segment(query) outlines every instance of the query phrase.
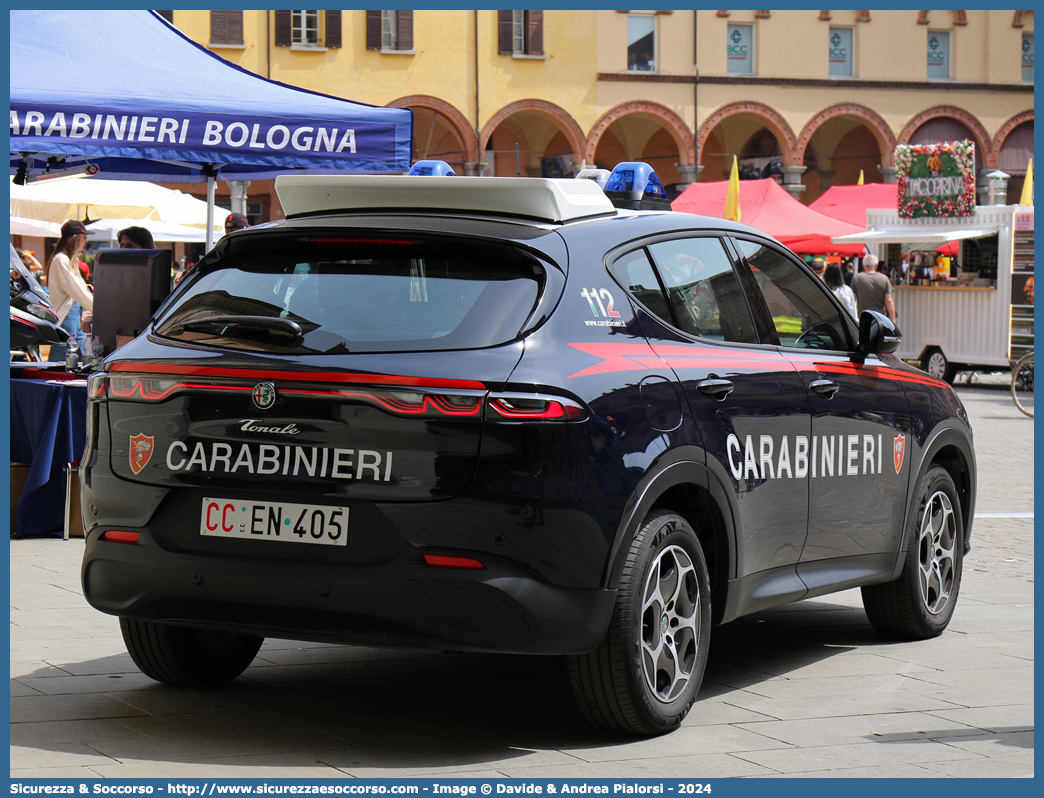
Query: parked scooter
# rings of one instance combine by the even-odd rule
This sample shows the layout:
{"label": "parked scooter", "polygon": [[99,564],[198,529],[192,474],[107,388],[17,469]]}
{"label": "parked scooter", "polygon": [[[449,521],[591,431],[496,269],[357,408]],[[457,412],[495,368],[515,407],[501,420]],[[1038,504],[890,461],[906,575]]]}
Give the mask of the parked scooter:
{"label": "parked scooter", "polygon": [[59,326],[58,319],[51,306],[45,290],[22,262],[15,248],[11,244],[10,291],[10,346],[13,358],[15,352],[21,352],[31,362],[41,362],[40,345],[64,345],[68,338],[68,332]]}

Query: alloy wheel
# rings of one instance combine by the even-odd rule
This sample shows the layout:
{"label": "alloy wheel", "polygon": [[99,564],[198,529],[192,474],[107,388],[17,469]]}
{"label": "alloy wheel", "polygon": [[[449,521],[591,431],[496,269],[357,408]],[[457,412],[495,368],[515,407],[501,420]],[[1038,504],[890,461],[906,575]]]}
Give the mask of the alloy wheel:
{"label": "alloy wheel", "polygon": [[949,497],[943,491],[936,491],[929,500],[921,519],[918,555],[919,561],[918,581],[922,600],[929,613],[937,615],[946,608],[954,583],[956,571],[956,548],[958,544],[956,518]]}
{"label": "alloy wheel", "polygon": [[661,551],[650,569],[643,594],[641,655],[643,672],[648,686],[659,701],[666,703],[680,696],[691,678],[700,639],[700,594],[697,573],[689,556],[680,546],[672,545]]}

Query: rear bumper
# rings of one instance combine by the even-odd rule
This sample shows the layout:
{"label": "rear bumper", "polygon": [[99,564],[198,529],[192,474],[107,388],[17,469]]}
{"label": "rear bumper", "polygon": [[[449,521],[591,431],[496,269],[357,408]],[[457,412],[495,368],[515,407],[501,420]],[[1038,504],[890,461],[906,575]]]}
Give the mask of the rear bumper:
{"label": "rear bumper", "polygon": [[253,633],[262,636],[338,643],[431,647],[440,649],[530,654],[566,654],[593,651],[604,637],[614,606],[616,591],[566,588],[541,582],[513,565],[482,556],[487,570],[462,570],[425,567],[416,549],[381,565],[358,566],[302,564],[177,553],[164,550],[144,531],[138,546],[100,540],[100,530],[89,533],[81,574],[84,594],[91,605],[102,612],[144,620]]}

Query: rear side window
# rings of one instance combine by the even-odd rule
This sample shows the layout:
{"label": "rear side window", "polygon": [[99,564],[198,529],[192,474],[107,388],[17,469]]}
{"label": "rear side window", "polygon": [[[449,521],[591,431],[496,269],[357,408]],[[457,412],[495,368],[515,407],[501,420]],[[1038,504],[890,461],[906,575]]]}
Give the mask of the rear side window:
{"label": "rear side window", "polygon": [[465,349],[493,346],[515,339],[532,312],[544,283],[545,269],[534,257],[508,247],[469,247],[466,242],[450,246],[401,241],[371,243],[364,240],[320,239],[320,243],[297,241],[291,247],[233,254],[216,269],[199,278],[155,326],[158,335],[224,348],[291,353],[328,353]]}
{"label": "rear side window", "polygon": [[662,290],[644,248],[622,255],[614,264],[614,270],[630,293],[656,316],[669,323],[673,323],[667,300]]}
{"label": "rear side window", "polygon": [[672,239],[651,244],[648,248],[664,286],[677,327],[690,335],[717,340],[746,343],[758,343],[753,322],[741,285],[721,241],[714,237]]}

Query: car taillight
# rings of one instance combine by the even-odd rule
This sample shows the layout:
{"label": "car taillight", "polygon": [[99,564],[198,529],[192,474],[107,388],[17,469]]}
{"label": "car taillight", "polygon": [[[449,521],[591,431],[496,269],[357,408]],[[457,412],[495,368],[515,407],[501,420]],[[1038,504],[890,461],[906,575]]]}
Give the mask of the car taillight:
{"label": "car taillight", "polygon": [[91,375],[88,379],[88,399],[100,399],[105,398],[107,390],[108,376],[102,373],[98,373]]}
{"label": "car taillight", "polygon": [[[165,399],[177,390],[198,388],[199,389],[212,389],[219,386],[207,384],[188,382],[176,379],[146,376],[109,374],[108,391],[110,396],[115,399],[153,402]],[[249,386],[221,386],[222,390],[251,391]]]}
{"label": "car taillight", "polygon": [[413,241],[400,239],[387,239],[352,237],[310,237],[308,242],[312,244],[329,245],[346,245],[375,247],[413,247]]}
{"label": "car taillight", "polygon": [[370,390],[329,390],[288,388],[280,390],[283,394],[328,397],[339,397],[371,405],[396,415],[414,417],[472,417],[478,419],[481,413],[483,392],[452,394],[374,389]]}
{"label": "car taillight", "polygon": [[475,570],[485,570],[485,566],[480,561],[470,558],[435,555],[424,555],[424,560],[428,566],[435,567]]}
{"label": "car taillight", "polygon": [[140,533],[138,532],[122,531],[110,530],[103,533],[100,539],[106,541],[126,544],[137,545],[139,541]]}
{"label": "car taillight", "polygon": [[568,421],[581,420],[588,417],[587,411],[578,403],[566,398],[532,394],[494,393],[489,396],[487,403],[490,410],[489,419],[494,420],[501,419],[515,421],[535,420],[540,421]]}

